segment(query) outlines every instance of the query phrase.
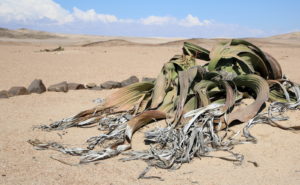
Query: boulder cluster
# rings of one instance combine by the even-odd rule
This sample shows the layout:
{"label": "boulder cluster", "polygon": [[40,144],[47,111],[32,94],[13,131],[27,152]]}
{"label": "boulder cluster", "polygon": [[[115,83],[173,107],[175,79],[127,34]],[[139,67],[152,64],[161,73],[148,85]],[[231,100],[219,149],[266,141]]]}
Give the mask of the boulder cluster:
{"label": "boulder cluster", "polygon": [[[132,76],[127,79],[120,82],[114,81],[107,81],[98,85],[95,83],[88,83],[84,85],[85,84],[77,83],[69,83],[66,81],[51,85],[47,88],[46,87],[41,79],[37,79],[33,80],[31,84],[27,88],[23,86],[16,86],[12,87],[8,90],[4,90],[0,91],[0,99],[3,98],[8,98],[13,96],[26,95],[33,93],[41,94],[47,91],[60,92],[67,92],[70,90],[78,90],[83,89],[98,90],[111,89],[124,87],[134,83],[139,82],[139,80],[136,76]],[[152,78],[145,77],[141,79],[143,80],[141,81],[153,81],[156,79]]]}

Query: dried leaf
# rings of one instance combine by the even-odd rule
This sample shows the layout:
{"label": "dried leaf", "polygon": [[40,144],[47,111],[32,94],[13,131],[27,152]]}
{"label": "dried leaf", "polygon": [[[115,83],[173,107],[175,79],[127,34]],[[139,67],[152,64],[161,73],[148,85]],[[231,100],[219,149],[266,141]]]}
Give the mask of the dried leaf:
{"label": "dried leaf", "polygon": [[157,119],[162,119],[166,118],[166,113],[162,112],[163,111],[154,110],[150,110],[144,112],[139,115],[138,115],[129,121],[127,123],[126,131],[125,131],[127,139],[130,141],[134,132],[138,130],[140,128],[152,121],[159,120]]}
{"label": "dried leaf", "polygon": [[157,78],[155,82],[155,85],[153,91],[152,97],[151,108],[156,108],[162,103],[164,98],[166,94],[166,84],[167,82],[164,74],[161,72]]}
{"label": "dried leaf", "polygon": [[142,82],[138,83],[135,83],[128,86],[122,88],[117,91],[107,98],[105,104],[102,106],[106,108],[113,107],[118,107],[127,103],[128,105],[129,103],[132,107],[136,103],[142,95],[152,90],[153,88],[153,83],[149,82]]}
{"label": "dried leaf", "polygon": [[179,89],[180,89],[179,93],[179,97],[176,108],[177,109],[175,114],[175,118],[173,122],[174,125],[177,125],[182,115],[184,106],[186,102],[186,99],[188,95],[189,87],[190,89],[189,74],[189,70],[185,70],[187,71],[180,71],[179,74]]}
{"label": "dried leaf", "polygon": [[231,113],[229,119],[228,117],[228,121],[229,125],[232,121],[237,120],[244,122],[248,121],[254,117],[258,112],[263,104],[268,100],[269,96],[269,87],[267,82],[262,77],[252,74],[250,75],[241,75],[235,78],[233,81],[238,87],[244,87],[251,88],[256,94],[256,98],[255,102],[254,102],[241,110],[242,109],[238,109],[237,111]]}

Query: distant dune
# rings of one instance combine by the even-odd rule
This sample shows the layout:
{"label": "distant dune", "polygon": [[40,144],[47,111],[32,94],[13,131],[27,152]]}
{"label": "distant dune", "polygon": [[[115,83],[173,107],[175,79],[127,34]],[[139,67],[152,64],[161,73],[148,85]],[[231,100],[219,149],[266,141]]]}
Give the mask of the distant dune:
{"label": "distant dune", "polygon": [[0,28],[0,38],[4,38],[21,39],[43,39],[60,38],[64,38],[62,37],[52,33],[40,31],[37,31],[25,29],[24,28],[15,30],[11,30],[4,28]]}
{"label": "distant dune", "polygon": [[143,45],[140,43],[136,43],[121,39],[110,39],[112,40],[100,41],[93,42],[86,44],[81,45],[84,47],[99,46],[122,46],[139,45]]}
{"label": "distant dune", "polygon": [[[152,46],[156,45],[167,46],[175,46],[182,45],[186,41],[191,42],[196,44],[209,45],[213,44],[221,40],[227,40],[220,38],[216,39],[194,38],[189,39],[179,38],[157,38],[135,37],[108,36],[87,35],[71,34],[50,33],[48,32],[31,30],[27,29],[22,29],[12,30],[4,28],[0,28],[0,42],[10,43],[19,42],[34,43],[38,42],[39,44],[43,43],[46,44],[48,43],[62,45],[74,45],[86,47],[105,46],[124,46],[145,45]],[[253,42],[259,45],[260,43],[276,45],[287,45],[300,47],[300,32],[294,32],[290,33],[284,34],[263,38],[243,38],[251,42]]]}
{"label": "distant dune", "polygon": [[300,40],[300,32],[292,32],[290,33],[277,35],[269,37],[270,38],[274,39],[287,40]]}
{"label": "distant dune", "polygon": [[116,45],[139,44],[159,44],[177,40],[181,40],[183,38],[164,38],[154,37],[156,38],[148,37],[150,38],[142,37],[133,37],[111,36],[85,35],[75,34],[71,34],[51,33],[42,31],[38,31],[27,29],[22,28],[22,29],[13,30],[4,28],[0,28],[0,41],[5,42],[17,42],[36,43],[36,42],[45,44],[49,43],[53,44],[55,43],[63,45],[95,46],[100,45],[104,45],[106,46],[114,44]]}

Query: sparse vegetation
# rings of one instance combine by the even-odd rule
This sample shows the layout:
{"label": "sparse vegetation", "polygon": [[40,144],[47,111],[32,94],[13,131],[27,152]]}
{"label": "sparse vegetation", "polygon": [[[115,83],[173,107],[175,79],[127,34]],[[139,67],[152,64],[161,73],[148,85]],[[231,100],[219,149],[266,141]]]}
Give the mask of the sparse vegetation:
{"label": "sparse vegetation", "polygon": [[51,52],[64,51],[64,48],[60,46],[59,47],[52,49],[45,49],[39,51],[41,52]]}
{"label": "sparse vegetation", "polygon": [[[287,130],[296,131],[300,127],[285,127],[276,122],[288,119],[282,113],[288,109],[297,109],[300,104],[300,90],[299,85],[287,79],[282,73],[279,63],[270,55],[264,52],[254,45],[244,40],[233,39],[229,41],[219,43],[211,51],[190,43],[184,43],[182,55],[176,55],[165,64],[154,82],[141,82],[124,87],[107,98],[105,103],[92,109],[84,111],[72,117],[46,125],[38,127],[48,131],[66,129],[72,127],[85,127],[95,125],[109,132],[91,138],[87,141],[88,145],[86,149],[80,148],[67,148],[57,143],[45,143],[35,140],[28,141],[39,149],[54,149],[67,154],[81,156],[80,163],[85,163],[112,157],[131,148],[131,140],[134,133],[146,124],[159,120],[166,120],[166,127],[154,129],[145,133],[145,142],[152,145],[148,151],[131,151],[124,153],[129,156],[122,160],[130,160],[141,159],[146,161],[149,165],[164,168],[176,168],[183,163],[191,161],[194,157],[211,156],[211,152],[219,150],[229,152],[232,157],[218,157],[240,163],[243,159],[243,155],[232,152],[233,146],[247,142],[256,142],[255,137],[250,134],[249,128],[258,123],[265,123]],[[229,134],[231,126],[237,123],[244,123],[243,137],[237,138],[238,133]],[[94,151],[96,145],[106,146],[101,151]],[[204,65],[198,65],[197,60],[205,61]]]}

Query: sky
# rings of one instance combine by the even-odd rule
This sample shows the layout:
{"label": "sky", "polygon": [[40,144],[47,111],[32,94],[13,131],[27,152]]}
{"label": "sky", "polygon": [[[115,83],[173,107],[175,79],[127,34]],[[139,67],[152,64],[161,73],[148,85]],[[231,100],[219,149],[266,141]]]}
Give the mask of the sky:
{"label": "sky", "polygon": [[0,0],[0,27],[14,29],[23,28],[63,33],[88,34],[114,36],[162,37],[206,38],[219,37],[261,37],[297,31],[300,31],[300,0],[209,0],[101,0]]}

